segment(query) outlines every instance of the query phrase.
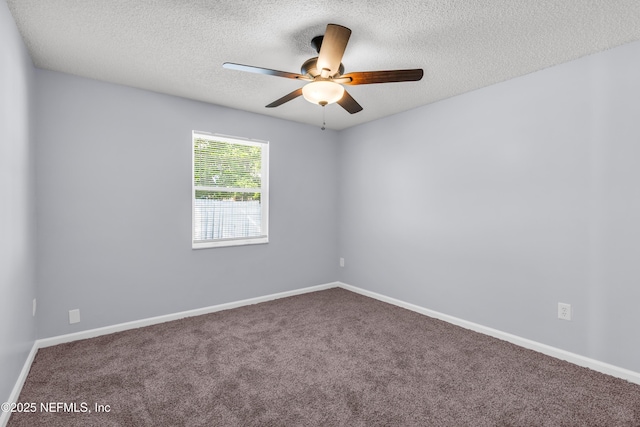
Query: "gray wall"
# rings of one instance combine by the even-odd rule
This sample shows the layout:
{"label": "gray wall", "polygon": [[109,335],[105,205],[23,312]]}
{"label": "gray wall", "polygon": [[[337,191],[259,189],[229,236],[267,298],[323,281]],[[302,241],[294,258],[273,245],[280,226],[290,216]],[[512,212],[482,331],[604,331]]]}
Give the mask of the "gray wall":
{"label": "gray wall", "polygon": [[[342,281],[467,320],[640,372],[640,285],[640,46],[638,42],[340,132],[340,256],[346,257],[346,266],[339,272]],[[557,320],[557,302],[573,304],[574,321]]]}
{"label": "gray wall", "polygon": [[[36,153],[39,299],[38,336],[42,338],[331,282],[337,279],[337,138],[335,132],[240,111],[48,71],[36,70],[37,116]],[[193,129],[270,141],[270,241],[267,245],[191,250],[191,133]],[[80,308],[81,323],[68,325],[68,310]]]}
{"label": "gray wall", "polygon": [[32,158],[32,139],[31,128],[33,120],[32,107],[33,65],[5,2],[1,0],[0,8],[0,242],[0,401],[4,403],[8,398],[35,340],[35,321],[32,315],[32,299],[36,297],[34,235],[35,218],[34,207],[34,172]]}

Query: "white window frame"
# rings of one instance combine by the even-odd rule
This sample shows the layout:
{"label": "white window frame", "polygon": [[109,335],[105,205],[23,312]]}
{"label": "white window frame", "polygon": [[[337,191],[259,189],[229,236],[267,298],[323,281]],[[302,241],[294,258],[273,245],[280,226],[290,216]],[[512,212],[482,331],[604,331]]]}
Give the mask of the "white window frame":
{"label": "white window frame", "polygon": [[[192,167],[191,175],[192,189],[191,195],[192,203],[192,249],[198,249],[224,247],[259,244],[264,244],[268,243],[269,239],[268,227],[269,223],[269,142],[265,141],[211,133],[193,130],[191,139]],[[244,192],[255,192],[255,188],[250,189],[221,187],[195,186],[195,158],[194,141],[198,138],[206,139],[230,143],[261,147],[261,186],[260,191],[261,195],[260,199],[261,207],[261,235],[249,238],[244,237],[240,238],[230,238],[201,241],[195,241],[195,228],[196,222],[195,211],[196,190]]]}

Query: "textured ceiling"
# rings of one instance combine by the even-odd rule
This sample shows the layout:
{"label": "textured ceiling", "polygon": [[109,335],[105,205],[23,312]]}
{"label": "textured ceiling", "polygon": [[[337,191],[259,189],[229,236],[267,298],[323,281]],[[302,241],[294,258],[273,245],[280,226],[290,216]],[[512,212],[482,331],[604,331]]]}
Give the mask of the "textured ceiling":
{"label": "textured ceiling", "polygon": [[300,81],[223,69],[222,62],[233,62],[298,73],[304,60],[317,55],[309,43],[312,38],[323,33],[328,22],[350,27],[352,35],[343,58],[345,72],[413,68],[424,68],[424,78],[419,82],[348,86],[348,90],[365,109],[352,116],[336,104],[326,107],[327,128],[342,129],[522,75],[635,40],[640,39],[640,0],[413,0],[409,1],[353,0],[320,0],[307,2],[287,0],[242,1],[238,0],[6,0],[37,67],[145,89],[291,120],[318,125],[322,124],[322,108],[299,98],[271,110],[264,106],[301,86]]}

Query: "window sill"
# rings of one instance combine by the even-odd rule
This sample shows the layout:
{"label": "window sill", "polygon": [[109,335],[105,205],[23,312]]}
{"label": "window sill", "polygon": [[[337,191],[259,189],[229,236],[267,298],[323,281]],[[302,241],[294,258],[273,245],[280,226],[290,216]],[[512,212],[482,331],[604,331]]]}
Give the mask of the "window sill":
{"label": "window sill", "polygon": [[215,248],[236,246],[240,246],[260,244],[264,244],[268,243],[268,237],[259,237],[261,238],[243,239],[234,239],[213,241],[201,242],[192,242],[192,249],[200,249]]}

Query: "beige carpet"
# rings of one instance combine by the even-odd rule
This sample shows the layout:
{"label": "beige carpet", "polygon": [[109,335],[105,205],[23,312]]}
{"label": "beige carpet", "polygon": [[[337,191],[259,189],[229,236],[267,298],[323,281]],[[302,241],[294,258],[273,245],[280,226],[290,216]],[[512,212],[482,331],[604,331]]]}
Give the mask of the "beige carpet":
{"label": "beige carpet", "polygon": [[[640,386],[635,385],[360,295],[336,288],[47,348],[39,350],[20,397],[21,403],[37,403],[36,413],[16,413],[10,418],[9,426],[472,426],[640,426]],[[65,403],[58,412],[43,412],[40,407],[42,402]],[[96,414],[95,404],[111,410]]]}

